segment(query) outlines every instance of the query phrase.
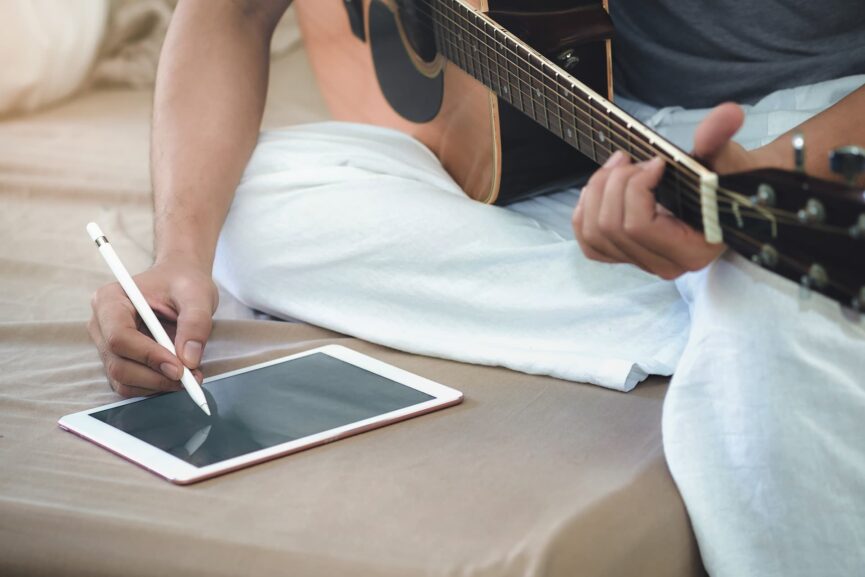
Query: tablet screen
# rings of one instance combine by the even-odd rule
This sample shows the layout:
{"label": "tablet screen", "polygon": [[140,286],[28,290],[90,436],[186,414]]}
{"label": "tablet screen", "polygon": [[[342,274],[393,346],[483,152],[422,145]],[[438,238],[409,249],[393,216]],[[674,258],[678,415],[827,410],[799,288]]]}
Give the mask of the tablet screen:
{"label": "tablet screen", "polygon": [[201,467],[427,401],[434,397],[323,353],[309,355],[206,383],[204,390],[213,416],[208,417],[194,403],[185,391],[163,394],[140,401],[92,413],[92,417],[169,453],[193,465]]}

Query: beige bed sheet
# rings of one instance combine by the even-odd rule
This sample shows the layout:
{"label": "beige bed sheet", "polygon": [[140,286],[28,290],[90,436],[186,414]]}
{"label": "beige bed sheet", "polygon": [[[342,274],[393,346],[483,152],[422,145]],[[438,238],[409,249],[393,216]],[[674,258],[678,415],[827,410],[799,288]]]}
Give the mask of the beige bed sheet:
{"label": "beige bed sheet", "polygon": [[[141,91],[94,92],[40,115],[0,122],[0,535],[0,575],[136,575],[507,576],[690,576],[703,574],[687,516],[663,459],[659,419],[666,383],[654,378],[628,395],[574,383],[400,353],[303,324],[250,319],[238,309],[222,306],[205,359],[205,374],[213,374],[325,344],[336,342],[464,391],[463,405],[187,487],[175,486],[55,426],[59,416],[117,400],[106,384],[97,353],[85,334],[91,292],[112,278],[83,230],[89,219],[99,221],[133,272],[145,269],[151,258],[152,237],[147,152],[150,94]],[[301,51],[295,51],[276,62],[265,124],[273,126],[321,118],[325,115]]]}

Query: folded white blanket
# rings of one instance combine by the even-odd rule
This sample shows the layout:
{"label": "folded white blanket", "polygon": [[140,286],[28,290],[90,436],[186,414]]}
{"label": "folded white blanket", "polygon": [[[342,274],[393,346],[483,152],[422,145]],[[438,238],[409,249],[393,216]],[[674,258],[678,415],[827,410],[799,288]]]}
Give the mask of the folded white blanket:
{"label": "folded white blanket", "polygon": [[670,375],[687,338],[688,313],[674,286],[631,267],[600,264],[586,260],[573,239],[512,210],[478,204],[468,199],[424,146],[399,132],[369,126],[326,122],[263,134],[244,176],[221,237],[215,272],[219,281],[248,305],[279,317],[295,318],[406,351],[595,383],[627,391],[649,373]]}

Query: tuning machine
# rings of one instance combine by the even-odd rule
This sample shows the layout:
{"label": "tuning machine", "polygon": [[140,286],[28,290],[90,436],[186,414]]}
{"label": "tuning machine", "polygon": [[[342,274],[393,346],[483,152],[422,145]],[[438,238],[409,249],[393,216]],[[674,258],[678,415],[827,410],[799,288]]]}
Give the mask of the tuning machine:
{"label": "tuning machine", "polygon": [[752,262],[766,268],[774,268],[778,265],[779,259],[779,253],[774,247],[768,244],[764,244],[758,253],[754,254],[751,258]]}
{"label": "tuning machine", "polygon": [[853,310],[861,313],[865,313],[865,285],[860,290],[857,297],[853,297],[851,304]]}
{"label": "tuning machine", "polygon": [[807,274],[802,276],[800,280],[803,295],[808,295],[811,289],[823,289],[828,285],[829,281],[828,273],[824,267],[818,264],[813,264],[809,269]]}
{"label": "tuning machine", "polygon": [[798,220],[804,224],[822,224],[826,219],[826,209],[822,202],[813,198],[807,201],[806,206],[798,211],[797,216]]}
{"label": "tuning machine", "polygon": [[835,173],[841,175],[850,186],[854,185],[857,179],[865,170],[865,150],[861,147],[852,145],[840,147],[832,151],[829,156],[830,169]]}
{"label": "tuning machine", "polygon": [[804,173],[805,171],[805,140],[804,135],[800,132],[796,132],[792,138],[792,145],[794,153],[794,165],[797,172]]}

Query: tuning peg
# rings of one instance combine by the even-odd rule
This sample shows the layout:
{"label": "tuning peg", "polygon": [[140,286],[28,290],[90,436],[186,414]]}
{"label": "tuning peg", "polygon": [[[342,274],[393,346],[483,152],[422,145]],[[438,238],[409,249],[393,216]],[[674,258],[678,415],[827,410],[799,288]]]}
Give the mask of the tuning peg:
{"label": "tuning peg", "polygon": [[777,201],[775,192],[771,185],[762,182],[758,187],[757,193],[749,198],[750,201],[753,206],[770,207],[774,207]]}
{"label": "tuning peg", "polygon": [[792,144],[794,151],[794,165],[797,172],[805,173],[805,142],[804,135],[800,132],[796,132],[792,138]]}
{"label": "tuning peg", "polygon": [[859,215],[857,223],[850,227],[849,232],[850,236],[855,239],[865,239],[865,213]]}
{"label": "tuning peg", "polygon": [[838,148],[831,152],[829,158],[831,171],[844,177],[848,184],[853,185],[859,175],[865,172],[865,149],[858,146],[851,145]]}
{"label": "tuning peg", "polygon": [[805,224],[820,224],[824,222],[826,218],[826,211],[824,205],[819,200],[811,198],[807,201],[806,206],[798,211],[797,216],[800,221]]}
{"label": "tuning peg", "polygon": [[854,311],[861,312],[865,312],[865,285],[860,290],[858,296],[853,298],[851,304]]}
{"label": "tuning peg", "polygon": [[800,283],[804,288],[809,289],[815,288],[820,289],[824,288],[829,282],[828,274],[824,267],[818,264],[813,264],[809,269],[808,274],[801,277]]}
{"label": "tuning peg", "polygon": [[751,259],[754,263],[767,268],[775,268],[779,261],[779,255],[776,249],[768,244],[764,244],[759,252],[753,255]]}

